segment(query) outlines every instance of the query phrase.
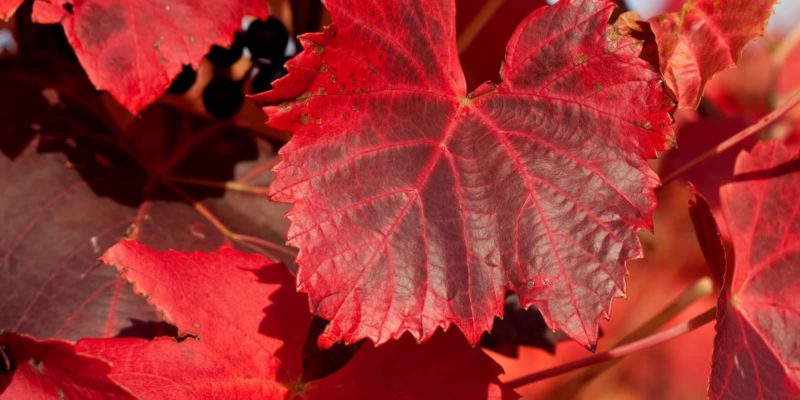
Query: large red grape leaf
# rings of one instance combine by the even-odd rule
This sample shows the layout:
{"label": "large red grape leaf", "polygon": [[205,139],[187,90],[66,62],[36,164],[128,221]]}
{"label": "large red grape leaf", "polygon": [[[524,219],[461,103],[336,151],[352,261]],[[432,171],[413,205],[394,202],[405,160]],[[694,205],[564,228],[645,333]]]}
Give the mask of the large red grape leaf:
{"label": "large red grape leaf", "polygon": [[800,299],[797,295],[800,262],[800,154],[779,142],[760,143],[751,153],[742,153],[737,161],[736,170],[737,182],[725,186],[721,189],[722,207],[734,242],[735,266],[729,284],[731,290],[725,290],[720,297],[710,391],[711,398],[740,399],[784,399],[800,397]]}
{"label": "large red grape leaf", "polygon": [[672,132],[659,76],[637,57],[641,44],[606,25],[614,5],[605,1],[565,1],[535,10],[518,28],[509,43],[500,85],[484,85],[468,95],[455,49],[454,6],[452,0],[408,0],[379,5],[350,1],[327,2],[334,24],[324,32],[303,37],[305,51],[287,65],[289,76],[275,83],[276,90],[255,97],[264,103],[301,94],[297,101],[264,108],[272,127],[294,133],[284,149],[270,193],[275,200],[294,203],[288,242],[300,248],[298,287],[309,293],[313,311],[331,321],[326,334],[332,339],[350,342],[367,337],[380,344],[409,330],[419,340],[427,340],[437,328],[455,323],[473,344],[501,312],[506,288],[516,290],[524,307],[535,303],[551,327],[560,328],[587,347],[596,343],[599,316],[608,316],[611,298],[624,294],[625,261],[642,255],[635,230],[649,226],[657,178],[643,159],[662,149]]}
{"label": "large red grape leaf", "polygon": [[33,20],[40,23],[61,23],[69,41],[91,80],[98,89],[108,90],[115,99],[136,115],[154,101],[169,87],[184,65],[192,65],[195,69],[213,44],[229,45],[236,30],[240,29],[243,16],[250,15],[260,18],[267,18],[267,2],[262,0],[213,1],[181,0],[173,1],[89,0],[83,1],[56,0],[34,2]]}
{"label": "large red grape leaf", "polygon": [[650,19],[650,25],[658,45],[660,67],[668,85],[675,94],[679,102],[679,107],[696,108],[702,96],[705,84],[713,75],[736,64],[744,47],[749,41],[762,35],[776,0],[688,0],[680,13],[666,13]]}
{"label": "large red grape leaf", "polygon": [[109,377],[110,365],[104,361],[82,354],[78,354],[71,343],[59,340],[50,340],[38,341],[28,336],[11,333],[0,334],[0,396],[4,399],[46,400],[55,399],[116,400],[133,400],[133,396],[115,384]]}
{"label": "large red grape leaf", "polygon": [[0,218],[4,224],[0,240],[0,329],[24,332],[39,337],[60,337],[74,340],[85,336],[142,335],[142,329],[162,327],[146,323],[157,319],[155,313],[112,269],[99,267],[97,259],[107,247],[127,235],[159,248],[212,250],[225,243],[234,243],[194,208],[203,206],[231,231],[281,243],[286,227],[281,218],[286,206],[264,201],[262,194],[181,187],[198,202],[191,204],[157,184],[160,176],[175,175],[223,182],[233,177],[240,183],[249,176],[256,178],[247,184],[266,186],[271,176],[262,167],[274,157],[270,145],[253,139],[250,132],[222,123],[215,124],[164,108],[149,109],[130,131],[137,139],[134,144],[124,145],[114,138],[88,81],[66,74],[69,66],[49,59],[33,59],[18,64],[0,63],[0,106],[0,114],[3,134],[0,138],[0,182],[4,182]]}
{"label": "large red grape leaf", "polygon": [[284,268],[261,256],[242,253],[231,248],[223,248],[214,253],[159,252],[134,241],[123,241],[109,250],[103,258],[118,268],[155,305],[184,332],[193,335],[179,343],[168,337],[150,341],[139,339],[83,339],[76,346],[79,351],[107,360],[113,364],[111,379],[141,398],[277,398],[294,395],[304,398],[394,398],[398,395],[411,395],[415,398],[484,398],[489,393],[494,398],[514,398],[513,392],[500,386],[497,376],[502,370],[479,349],[470,347],[458,330],[440,334],[428,343],[418,346],[411,337],[376,348],[366,344],[346,367],[322,380],[302,382],[301,355],[310,321],[306,296],[294,291],[294,277]]}

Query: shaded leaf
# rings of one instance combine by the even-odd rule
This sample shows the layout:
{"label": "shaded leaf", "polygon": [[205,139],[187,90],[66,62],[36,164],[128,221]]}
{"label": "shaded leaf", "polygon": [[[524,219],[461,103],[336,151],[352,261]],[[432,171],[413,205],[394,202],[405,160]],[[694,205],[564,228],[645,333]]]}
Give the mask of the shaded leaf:
{"label": "shaded leaf", "polygon": [[305,399],[441,399],[445,398],[464,399],[510,399],[519,397],[511,390],[503,387],[495,377],[503,371],[478,348],[471,348],[459,331],[453,329],[446,332],[437,332],[427,343],[420,345],[409,335],[405,335],[397,341],[393,341],[376,348],[366,343],[356,356],[338,372],[326,378],[309,383],[304,391]]}
{"label": "shaded leaf", "polygon": [[772,399],[797,398],[800,394],[800,355],[798,351],[800,300],[797,295],[797,277],[800,272],[800,189],[800,162],[800,155],[779,142],[774,141],[760,144],[750,153],[742,153],[737,160],[736,168],[737,182],[724,186],[721,191],[723,211],[733,239],[735,255],[735,262],[730,288],[721,294],[718,307],[717,328],[709,393],[713,399]]}
{"label": "shaded leaf", "polygon": [[215,250],[221,244],[238,242],[225,234],[195,208],[201,206],[233,232],[280,243],[286,229],[281,217],[286,207],[265,201],[262,194],[211,188],[179,187],[188,197],[181,197],[163,183],[163,177],[177,175],[222,183],[234,178],[240,183],[265,187],[271,176],[262,166],[273,157],[270,145],[253,139],[251,132],[222,123],[215,124],[165,108],[152,108],[127,132],[137,139],[127,144],[118,139],[98,98],[86,80],[66,72],[75,69],[47,58],[0,64],[0,85],[5,89],[0,101],[13,107],[0,107],[3,134],[0,138],[0,177],[4,191],[0,216],[5,226],[0,236],[0,293],[0,329],[23,332],[40,337],[80,338],[113,336],[119,334],[149,337],[170,332],[169,326],[147,323],[158,319],[149,306],[111,269],[101,267],[96,258],[121,237],[133,237],[158,248]]}
{"label": "shaded leaf", "polygon": [[380,6],[349,1],[327,2],[334,24],[322,33],[303,36],[304,52],[287,64],[290,74],[275,83],[276,90],[255,97],[265,103],[300,95],[296,101],[265,108],[271,127],[292,132],[294,138],[281,150],[282,160],[270,192],[274,200],[293,203],[289,243],[300,248],[298,288],[309,293],[313,311],[332,322],[326,332],[329,341],[353,342],[366,337],[380,344],[407,331],[424,341],[439,327],[456,324],[473,344],[501,312],[507,288],[517,292],[524,307],[535,304],[551,327],[561,329],[586,346],[595,345],[599,317],[608,315],[611,299],[624,293],[625,261],[642,255],[635,230],[650,226],[650,214],[655,204],[652,190],[659,182],[644,159],[663,149],[670,134],[669,104],[662,92],[659,76],[638,57],[641,44],[606,25],[614,5],[605,1],[565,1],[535,10],[517,29],[509,42],[500,85],[483,85],[468,95],[455,47],[453,2],[442,0],[408,0]]}
{"label": "shaded leaf", "polygon": [[658,45],[661,70],[665,77],[667,84],[677,97],[679,107],[696,109],[702,95],[705,84],[713,75],[725,69],[735,66],[739,59],[743,48],[749,41],[762,35],[776,0],[689,0],[685,4],[681,12],[668,13],[657,16],[649,20]]}
{"label": "shaded leaf", "polygon": [[0,337],[0,349],[3,353],[4,359],[10,362],[11,371],[0,370],[0,397],[6,399],[47,400],[51,399],[122,400],[132,400],[134,397],[109,379],[108,374],[111,368],[106,362],[83,354],[78,354],[71,343],[59,340],[48,340],[38,341],[28,336],[11,333],[2,333]]}
{"label": "shaded leaf", "polygon": [[191,0],[172,1],[168,3],[154,2],[134,2],[127,0],[92,0],[76,2],[70,0],[38,1],[34,3],[33,20],[40,23],[61,23],[74,50],[94,85],[99,89],[107,90],[120,103],[136,115],[154,101],[169,87],[174,77],[180,73],[183,65],[192,65],[195,70],[212,45],[229,45],[235,31],[240,28],[242,19],[246,14],[265,19],[267,15],[266,2],[262,0],[244,0],[229,2],[198,2]]}

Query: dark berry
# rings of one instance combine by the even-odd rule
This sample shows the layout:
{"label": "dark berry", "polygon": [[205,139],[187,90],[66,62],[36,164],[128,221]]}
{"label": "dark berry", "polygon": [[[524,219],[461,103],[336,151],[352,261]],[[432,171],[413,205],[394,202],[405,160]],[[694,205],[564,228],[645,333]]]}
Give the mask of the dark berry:
{"label": "dark berry", "polygon": [[258,93],[270,90],[272,89],[272,82],[277,79],[286,75],[287,71],[282,66],[282,60],[278,63],[258,63],[254,70],[256,74],[251,83],[251,93]]}
{"label": "dark berry", "polygon": [[261,59],[277,61],[282,58],[289,39],[289,34],[286,28],[279,19],[271,17],[266,20],[256,20],[251,23],[246,32],[244,41],[254,60]]}
{"label": "dark berry", "polygon": [[176,94],[182,94],[187,92],[194,84],[196,80],[197,76],[197,72],[192,69],[190,65],[184,65],[181,73],[176,76],[171,85],[167,90],[168,92]]}
{"label": "dark berry", "polygon": [[228,67],[232,65],[241,58],[244,47],[244,41],[242,32],[236,32],[233,42],[229,48],[225,48],[220,46],[214,45],[207,56],[208,60],[212,62],[215,66],[222,67]]}
{"label": "dark berry", "polygon": [[229,118],[238,112],[241,108],[244,101],[244,93],[240,84],[228,78],[222,77],[215,77],[206,87],[203,92],[203,101],[207,111],[216,118],[221,119]]}

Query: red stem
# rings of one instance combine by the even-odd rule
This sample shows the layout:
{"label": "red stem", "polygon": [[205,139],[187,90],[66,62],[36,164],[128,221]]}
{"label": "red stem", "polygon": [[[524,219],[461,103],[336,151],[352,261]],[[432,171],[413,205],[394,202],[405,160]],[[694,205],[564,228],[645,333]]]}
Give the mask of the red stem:
{"label": "red stem", "polygon": [[711,308],[705,312],[691,319],[671,328],[661,332],[616,348],[581,359],[540,371],[514,379],[505,383],[506,387],[516,388],[542,380],[554,377],[571,371],[604,362],[624,357],[632,353],[649,348],[692,331],[714,320],[716,313],[716,308]]}
{"label": "red stem", "polygon": [[800,89],[791,95],[780,107],[774,110],[756,123],[742,130],[716,146],[712,148],[685,164],[661,180],[664,187],[665,186],[698,164],[715,155],[722,153],[747,138],[755,134],[770,125],[800,103]]}

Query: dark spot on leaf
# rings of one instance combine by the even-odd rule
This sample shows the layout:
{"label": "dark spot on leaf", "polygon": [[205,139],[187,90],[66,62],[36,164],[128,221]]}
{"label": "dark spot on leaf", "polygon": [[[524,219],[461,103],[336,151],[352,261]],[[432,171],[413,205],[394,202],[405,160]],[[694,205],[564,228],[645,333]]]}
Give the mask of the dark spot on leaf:
{"label": "dark spot on leaf", "polygon": [[77,25],[77,34],[83,45],[88,48],[98,48],[104,45],[112,37],[117,33],[126,29],[127,25],[125,18],[125,10],[122,4],[115,4],[105,8],[100,6],[94,2],[86,3],[85,9],[82,9],[81,17],[82,23]]}
{"label": "dark spot on leaf", "polygon": [[29,363],[33,369],[35,371],[39,373],[44,373],[45,367],[43,361],[35,359],[36,358],[30,358]]}

